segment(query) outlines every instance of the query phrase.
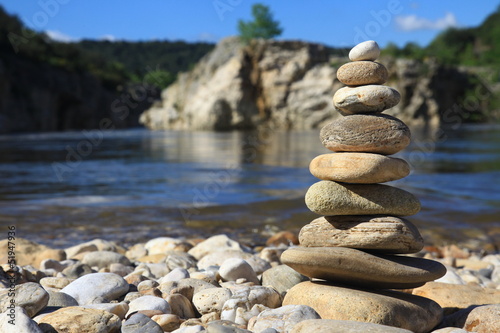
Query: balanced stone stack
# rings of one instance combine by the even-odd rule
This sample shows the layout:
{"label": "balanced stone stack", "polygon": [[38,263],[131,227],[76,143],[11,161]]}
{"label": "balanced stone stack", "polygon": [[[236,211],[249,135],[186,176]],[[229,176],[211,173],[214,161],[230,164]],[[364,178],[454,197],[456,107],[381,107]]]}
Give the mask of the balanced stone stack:
{"label": "balanced stone stack", "polygon": [[352,320],[377,323],[409,329],[415,332],[427,332],[442,319],[442,309],[432,300],[389,289],[407,289],[417,287],[443,276],[447,270],[438,262],[421,258],[399,255],[415,253],[423,248],[423,240],[417,228],[410,222],[402,217],[416,214],[420,209],[420,201],[410,193],[393,186],[378,184],[406,177],[410,171],[409,165],[402,159],[386,156],[399,152],[410,143],[410,130],[403,122],[382,112],[398,104],[401,98],[398,90],[382,85],[388,78],[388,72],[384,65],[375,62],[381,52],[375,41],[368,41],[355,46],[349,53],[350,62],[338,68],[337,77],[346,87],[339,89],[333,97],[334,106],[344,116],[323,127],[319,136],[324,146],[334,152],[318,156],[311,161],[310,170],[313,175],[321,180],[310,187],[305,198],[308,208],[315,213],[323,215],[302,228],[299,235],[300,246],[289,249],[283,253],[281,260],[298,272],[314,280],[298,284],[289,290],[283,304],[301,304],[311,306],[325,319]]}

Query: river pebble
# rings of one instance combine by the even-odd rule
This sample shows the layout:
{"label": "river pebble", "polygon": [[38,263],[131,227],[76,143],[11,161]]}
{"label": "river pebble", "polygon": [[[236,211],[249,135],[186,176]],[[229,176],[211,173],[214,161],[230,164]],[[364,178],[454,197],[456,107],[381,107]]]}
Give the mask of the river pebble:
{"label": "river pebble", "polygon": [[[409,316],[407,307],[417,307],[411,311],[412,318],[426,319],[429,323],[420,325],[429,332],[433,329],[438,332],[465,332],[474,330],[465,328],[465,323],[477,323],[492,331],[497,308],[488,304],[498,302],[500,289],[498,277],[500,270],[500,253],[453,245],[441,246],[426,246],[420,251],[408,256],[436,260],[446,265],[447,274],[436,282],[429,282],[423,286],[397,293],[400,302],[386,292],[368,293],[380,310],[373,311],[362,302],[343,302],[341,297],[328,298],[338,303],[321,306],[314,304],[289,304],[298,287],[311,279],[282,264],[281,257],[283,252],[295,248],[297,233],[288,231],[285,239],[277,233],[266,247],[264,243],[251,248],[225,236],[217,236],[208,243],[226,241],[221,246],[230,254],[226,257],[219,249],[206,247],[198,259],[186,252],[205,242],[185,240],[161,239],[151,243],[148,248],[167,249],[163,256],[163,261],[155,263],[139,261],[150,254],[143,244],[133,245],[126,249],[115,243],[101,240],[74,247],[73,251],[78,259],[46,258],[39,265],[45,269],[45,275],[35,266],[20,266],[18,287],[19,297],[27,307],[29,314],[21,307],[16,308],[19,327],[27,327],[26,332],[47,331],[49,326],[56,327],[68,326],[68,332],[117,332],[128,326],[152,332],[191,332],[304,332],[305,327],[314,327],[314,332],[321,333],[321,328],[332,324],[326,319],[308,319],[308,315],[299,311],[288,311],[296,307],[311,306],[318,314],[343,309],[352,316],[368,311],[370,316],[381,318],[380,309],[384,309],[394,318],[400,318],[398,323],[378,322],[403,327]],[[95,265],[101,272],[97,273],[81,261],[91,252],[110,251],[126,257],[130,262],[129,266],[111,261],[104,265]],[[230,280],[219,273],[226,260],[247,263],[262,282],[248,280],[240,275]],[[358,325],[376,325],[345,320],[336,324],[347,332],[351,329],[365,330]],[[116,272],[123,269],[119,264],[134,271],[124,277],[107,271],[117,266]],[[417,295],[425,296],[425,302],[411,305],[404,303],[404,299],[412,300]],[[445,316],[436,328],[428,328],[438,320],[441,306]],[[1,299],[8,305],[7,288],[0,289]],[[413,252],[421,246],[419,238],[416,243],[406,248]],[[305,293],[310,299],[321,300],[310,289]],[[3,308],[0,325],[8,318],[8,309]],[[403,223],[400,227],[411,233],[404,237],[412,238],[411,227]],[[405,332],[400,328],[387,328],[386,332]],[[171,268],[165,263],[170,256]],[[349,294],[350,298],[363,296]],[[308,321],[314,326],[304,326]],[[45,303],[45,293],[49,299]]]}

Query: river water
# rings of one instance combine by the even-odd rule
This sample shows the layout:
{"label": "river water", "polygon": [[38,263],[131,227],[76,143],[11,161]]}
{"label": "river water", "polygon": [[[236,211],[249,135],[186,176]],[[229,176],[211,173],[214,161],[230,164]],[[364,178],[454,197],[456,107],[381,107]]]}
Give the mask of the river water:
{"label": "river water", "polygon": [[[219,233],[225,233],[244,242],[260,244],[276,230],[298,230],[317,216],[307,210],[303,198],[307,188],[317,180],[308,172],[308,164],[315,156],[329,152],[319,143],[318,130],[299,132],[203,132],[151,131],[136,129],[104,132],[96,131],[9,135],[0,136],[0,220],[3,225],[17,225],[17,236],[57,247],[64,247],[96,238],[115,240],[127,245],[162,236],[204,237]],[[482,247],[485,243],[500,245],[500,125],[462,125],[457,130],[444,132],[414,130],[412,145],[394,156],[406,159],[412,167],[412,173],[406,178],[389,184],[410,191],[422,201],[422,211],[409,219],[419,227],[427,243],[457,242]]]}

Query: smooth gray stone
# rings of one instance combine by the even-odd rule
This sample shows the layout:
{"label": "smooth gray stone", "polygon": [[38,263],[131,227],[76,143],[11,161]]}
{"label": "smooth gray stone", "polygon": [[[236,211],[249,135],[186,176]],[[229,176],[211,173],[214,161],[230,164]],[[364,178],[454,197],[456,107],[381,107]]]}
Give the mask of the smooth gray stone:
{"label": "smooth gray stone", "polygon": [[137,313],[133,315],[122,324],[121,332],[124,333],[164,333],[163,329],[154,321],[145,315],[140,313]]}
{"label": "smooth gray stone", "polygon": [[404,289],[417,287],[441,277],[446,273],[446,268],[439,262],[427,259],[404,256],[388,255],[376,255],[355,249],[336,247],[294,247],[287,250],[281,255],[281,261],[300,273],[309,277],[356,286],[371,288],[377,288]]}

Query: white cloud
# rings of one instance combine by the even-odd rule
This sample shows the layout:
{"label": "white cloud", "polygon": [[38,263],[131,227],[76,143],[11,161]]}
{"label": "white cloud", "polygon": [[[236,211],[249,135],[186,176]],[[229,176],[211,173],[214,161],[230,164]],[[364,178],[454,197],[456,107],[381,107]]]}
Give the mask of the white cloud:
{"label": "white cloud", "polygon": [[56,30],[48,30],[44,32],[48,37],[54,41],[66,43],[74,42],[78,41],[78,39],[61,32]]}
{"label": "white cloud", "polygon": [[115,36],[110,34],[105,34],[107,35],[104,35],[100,37],[99,36],[99,40],[104,41],[108,41],[113,42],[117,40]]}
{"label": "white cloud", "polygon": [[457,27],[458,23],[454,14],[447,12],[443,18],[439,18],[434,21],[421,17],[415,16],[417,15],[399,16],[395,17],[395,21],[398,28],[404,31],[425,30],[442,30],[451,27]]}
{"label": "white cloud", "polygon": [[208,32],[203,32],[199,34],[197,38],[199,41],[206,42],[217,42],[219,38],[213,34]]}

